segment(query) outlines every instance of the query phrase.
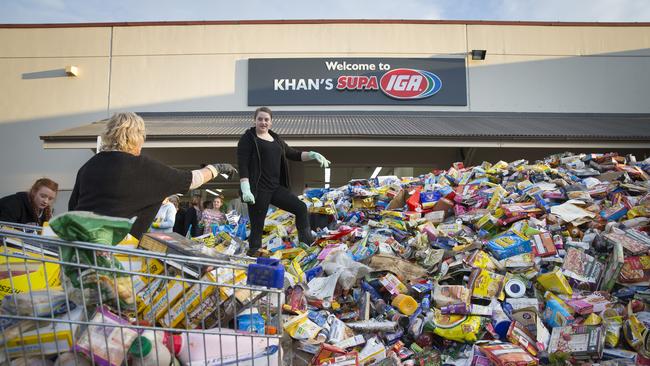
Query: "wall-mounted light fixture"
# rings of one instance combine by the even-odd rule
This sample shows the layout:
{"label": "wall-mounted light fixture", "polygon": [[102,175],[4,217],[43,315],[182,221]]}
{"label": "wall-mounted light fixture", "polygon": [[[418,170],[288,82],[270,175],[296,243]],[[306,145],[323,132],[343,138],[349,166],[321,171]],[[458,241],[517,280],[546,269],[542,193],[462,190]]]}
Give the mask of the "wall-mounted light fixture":
{"label": "wall-mounted light fixture", "polygon": [[471,59],[474,60],[485,60],[487,51],[485,50],[471,50],[470,55],[471,53]]}
{"label": "wall-mounted light fixture", "polygon": [[73,77],[79,76],[79,69],[77,66],[71,65],[65,67],[65,71],[67,76],[75,76]]}

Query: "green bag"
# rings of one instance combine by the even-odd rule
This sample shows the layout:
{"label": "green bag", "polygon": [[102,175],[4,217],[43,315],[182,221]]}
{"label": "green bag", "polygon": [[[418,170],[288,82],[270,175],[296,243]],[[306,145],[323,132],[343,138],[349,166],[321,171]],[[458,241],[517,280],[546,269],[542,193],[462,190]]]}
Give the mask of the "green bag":
{"label": "green bag", "polygon": [[[123,240],[129,232],[135,220],[98,215],[88,211],[71,211],[54,217],[50,222],[50,228],[62,239],[68,241],[81,241],[90,243],[99,244],[97,250],[84,249],[67,246],[61,248],[62,260],[68,263],[77,263],[119,270],[124,270],[123,266],[109,252],[100,250],[102,245],[113,246]],[[116,277],[128,277],[128,275],[114,272],[83,268],[69,265],[63,265],[64,274],[75,288],[82,289],[86,292],[91,292],[93,297],[99,296],[102,301],[119,301],[121,308],[127,310],[131,309],[135,305],[131,296],[119,296],[118,283],[125,283]]]}

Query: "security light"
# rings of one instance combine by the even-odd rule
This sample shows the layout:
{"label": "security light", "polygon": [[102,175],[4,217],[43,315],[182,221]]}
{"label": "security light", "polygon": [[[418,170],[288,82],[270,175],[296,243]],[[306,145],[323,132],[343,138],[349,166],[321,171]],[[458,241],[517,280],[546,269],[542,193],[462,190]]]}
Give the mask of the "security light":
{"label": "security light", "polygon": [[471,52],[471,56],[472,60],[484,60],[486,56],[487,51],[485,50],[472,50]]}

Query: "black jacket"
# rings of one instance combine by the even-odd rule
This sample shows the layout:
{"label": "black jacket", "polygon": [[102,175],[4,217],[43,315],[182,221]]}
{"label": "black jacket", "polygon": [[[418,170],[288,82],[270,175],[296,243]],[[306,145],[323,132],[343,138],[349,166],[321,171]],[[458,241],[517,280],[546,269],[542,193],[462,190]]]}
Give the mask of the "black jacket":
{"label": "black jacket", "polygon": [[[237,153],[239,174],[240,178],[249,178],[252,194],[257,197],[257,189],[261,173],[261,160],[260,151],[256,139],[255,126],[245,132],[241,137],[238,143]],[[290,190],[289,165],[287,160],[301,161],[301,152],[288,146],[275,132],[269,131],[272,137],[279,142],[282,149],[281,164],[280,184]]]}
{"label": "black jacket", "polygon": [[35,223],[38,225],[44,224],[37,218],[29,198],[29,194],[26,192],[18,192],[15,194],[0,198],[0,220],[23,224]]}
{"label": "black jacket", "polygon": [[69,210],[90,211],[100,215],[127,218],[137,217],[130,232],[134,237],[140,239],[150,226],[164,198],[175,193],[188,192],[192,179],[192,172],[174,169],[146,156],[135,156],[126,152],[114,151],[105,151],[95,155],[79,169],[74,187],[69,202]]}

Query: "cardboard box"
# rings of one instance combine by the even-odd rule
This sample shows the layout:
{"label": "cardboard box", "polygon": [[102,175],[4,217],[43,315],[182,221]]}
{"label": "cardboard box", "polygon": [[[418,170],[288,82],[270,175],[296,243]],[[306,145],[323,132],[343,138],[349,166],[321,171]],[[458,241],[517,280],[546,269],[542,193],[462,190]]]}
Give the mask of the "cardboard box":
{"label": "cardboard box", "polygon": [[599,359],[602,357],[604,342],[603,328],[599,326],[567,326],[553,328],[548,351],[549,353],[562,352],[570,353],[572,357],[582,360],[591,359]]}
{"label": "cardboard box", "polygon": [[[216,283],[213,285],[197,284],[193,284],[171,308],[166,313],[160,320],[161,324],[166,327],[174,327],[182,321],[185,317],[188,314],[202,302],[206,300],[216,289]],[[200,280],[214,283],[215,279],[211,273],[206,273]]]}
{"label": "cardboard box", "polygon": [[143,319],[149,321],[153,324],[163,316],[174,304],[182,295],[184,290],[186,290],[189,286],[188,282],[177,280],[171,280],[164,289],[158,292],[150,306],[143,311]]}
{"label": "cardboard box", "polygon": [[542,233],[533,235],[532,240],[531,240],[533,252],[535,256],[544,257],[553,256],[557,254],[557,253],[551,233],[546,232]]}
{"label": "cardboard box", "polygon": [[[159,253],[176,254],[186,256],[212,258],[205,254],[201,249],[202,244],[197,243],[176,233],[170,233],[156,232],[154,233],[146,233],[139,242],[139,248]],[[181,263],[179,260],[165,259],[164,262],[188,274],[194,278],[199,278],[202,271],[202,265],[186,261]]]}
{"label": "cardboard box", "polygon": [[[6,247],[0,251],[0,301],[5,296],[14,293],[20,293],[39,290],[49,289],[60,289],[60,265],[55,263],[44,262],[40,255],[30,253],[17,249]],[[58,258],[48,257],[46,255],[45,260],[58,261]],[[16,257],[10,257],[7,255],[18,256]]]}

